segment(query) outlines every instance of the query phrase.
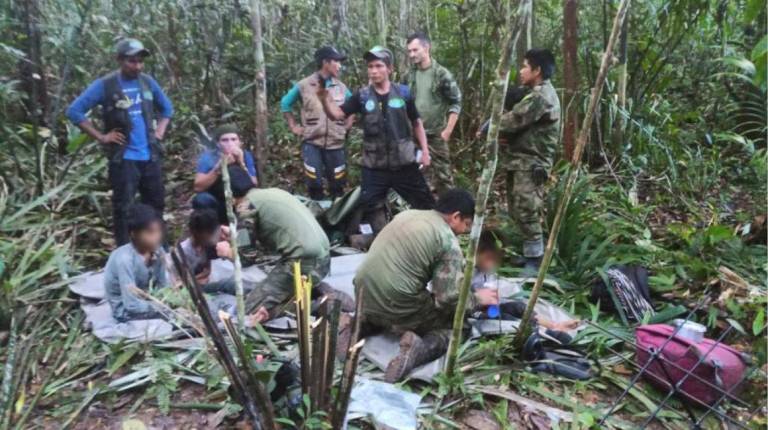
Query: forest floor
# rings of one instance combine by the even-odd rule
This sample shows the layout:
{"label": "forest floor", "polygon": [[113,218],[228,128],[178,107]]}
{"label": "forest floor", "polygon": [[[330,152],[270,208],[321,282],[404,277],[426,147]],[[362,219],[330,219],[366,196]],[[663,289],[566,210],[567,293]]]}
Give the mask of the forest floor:
{"label": "forest floor", "polygon": [[[636,193],[640,208],[619,208],[608,221],[601,213],[617,189],[608,175],[591,175],[592,185],[576,198],[571,229],[566,223],[563,234],[575,234],[576,248],[563,241],[560,255],[551,272],[565,290],[545,290],[544,297],[592,322],[592,326],[577,337],[576,342],[593,359],[600,363],[600,374],[588,381],[573,381],[551,375],[531,373],[520,360],[508,336],[469,342],[460,359],[462,381],[449,381],[440,375],[433,384],[409,381],[401,387],[424,396],[422,423],[427,428],[501,429],[512,428],[546,429],[554,427],[553,416],[565,417],[558,428],[634,428],[661,405],[665,396],[642,381],[632,388],[603,426],[598,424],[630,382],[636,371],[619,357],[632,358],[632,352],[618,337],[632,337],[632,332],[609,315],[603,314],[587,301],[589,283],[595,276],[595,268],[621,259],[605,250],[649,249],[636,258],[652,267],[654,296],[663,307],[668,302],[691,308],[704,299],[708,302],[696,313],[700,321],[710,321],[710,331],[719,333],[728,328],[729,321],[742,321],[727,340],[740,351],[759,353],[764,326],[752,336],[755,309],[743,304],[755,282],[761,290],[764,267],[758,265],[730,266],[739,273],[738,280],[726,279],[716,268],[730,261],[710,259],[711,253],[727,253],[726,242],[704,222],[724,210],[712,206],[711,199],[689,200],[683,205],[668,196],[669,189],[662,181],[641,180]],[[207,351],[175,347],[131,344],[105,345],[81,330],[81,314],[70,295],[63,293],[59,300],[72,303],[42,334],[49,343],[23,397],[22,404],[44,390],[27,424],[38,429],[61,424],[78,429],[207,428],[211,427],[250,428],[238,415],[238,407],[228,399],[222,370]],[[168,229],[175,240],[182,237],[189,208],[194,157],[188,152],[171,157],[167,163]],[[748,407],[729,401],[722,412],[744,425],[766,425],[764,406],[755,417],[747,417],[750,411],[763,403],[766,395],[765,372],[754,373],[745,392],[740,395]],[[719,221],[735,233],[764,209],[745,190],[734,189],[724,204],[732,215]],[[647,428],[689,428],[684,403],[673,397]],[[283,161],[273,182],[280,187],[301,192],[298,152],[290,162]],[[493,197],[490,223],[505,231],[514,243],[515,231],[509,228],[503,205],[503,182],[500,178]],[[89,250],[92,268],[99,268],[113,244],[102,237],[89,237],[77,246]],[[759,259],[766,251],[759,232],[735,238],[748,249],[735,251]],[[151,376],[134,388],[110,387],[109,383],[143,369]],[[613,232],[604,239],[586,237],[582,223],[589,221]],[[711,415],[704,422],[705,428],[737,428]],[[667,242],[671,225],[694,226]],[[62,362],[49,359],[59,348],[70,351]],[[370,363],[359,366],[364,374],[377,376]],[[280,348],[292,348],[293,341],[280,339]],[[267,353],[263,346],[255,342],[255,351]],[[502,274],[515,275],[514,269],[504,268]],[[557,199],[557,187],[551,188],[551,199]],[[175,360],[182,354],[189,354],[181,364]],[[749,225],[759,228],[759,218]],[[632,227],[621,224],[632,218]],[[726,304],[723,294],[733,299]],[[366,429],[369,424],[353,423]],[[696,417],[705,410],[695,409]],[[704,276],[693,275],[703,269]]]}

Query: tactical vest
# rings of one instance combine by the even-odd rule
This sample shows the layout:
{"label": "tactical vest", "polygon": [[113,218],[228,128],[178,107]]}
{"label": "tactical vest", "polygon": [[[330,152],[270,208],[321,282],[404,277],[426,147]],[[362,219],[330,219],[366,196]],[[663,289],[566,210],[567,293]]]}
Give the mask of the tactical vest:
{"label": "tactical vest", "polygon": [[[302,98],[301,117],[303,132],[303,140],[314,145],[327,149],[338,149],[344,146],[346,135],[345,120],[332,120],[328,118],[317,95],[318,85],[321,78],[316,73],[303,79],[297,83]],[[344,103],[347,90],[346,86],[337,79],[332,78],[333,85],[327,88],[328,92],[335,103],[339,105]]]}
{"label": "tactical vest", "polygon": [[[115,71],[103,77],[104,89],[104,104],[102,108],[104,128],[105,133],[117,129],[128,139],[132,128],[132,124],[128,109],[118,108],[117,103],[125,98],[124,94],[120,85],[119,76],[120,71]],[[147,133],[147,140],[150,150],[151,160],[156,161],[162,157],[162,148],[155,137],[154,110],[154,101],[149,78],[143,74],[139,74],[140,89],[142,100],[141,107]],[[110,161],[117,162],[122,162],[126,145],[109,144],[104,146]]]}
{"label": "tactical vest", "polygon": [[412,125],[407,115],[405,98],[401,94],[400,85],[392,83],[388,98],[386,114],[382,110],[373,86],[361,89],[360,94],[360,102],[363,107],[363,134],[362,165],[367,168],[378,169],[397,169],[416,162],[416,148],[412,136]]}

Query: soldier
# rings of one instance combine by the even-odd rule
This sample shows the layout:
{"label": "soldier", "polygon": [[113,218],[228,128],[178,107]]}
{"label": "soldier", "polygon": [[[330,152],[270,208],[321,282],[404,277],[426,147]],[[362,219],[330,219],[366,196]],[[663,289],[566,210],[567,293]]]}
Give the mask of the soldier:
{"label": "soldier", "polygon": [[[324,198],[323,179],[327,181],[329,194],[332,199],[343,195],[347,175],[346,156],[344,146],[347,132],[354,120],[353,116],[348,117],[346,121],[328,119],[317,96],[317,88],[322,85],[330,93],[334,103],[341,106],[352,94],[338,78],[342,63],[347,58],[332,47],[326,46],[318,49],[315,53],[317,71],[296,83],[281,100],[281,110],[292,132],[302,138],[302,152],[305,180],[309,196],[316,201]],[[301,99],[301,127],[297,124],[292,112],[292,105]]]}
{"label": "soldier", "polygon": [[[365,337],[386,330],[401,334],[400,351],[387,367],[385,377],[388,382],[400,380],[416,367],[440,357],[447,349],[463,271],[464,258],[456,235],[468,233],[473,220],[475,201],[466,190],[452,189],[441,195],[434,210],[411,210],[400,213],[383,229],[374,241],[363,263],[359,268],[353,281],[356,289],[364,288],[363,297],[361,336]],[[498,303],[497,291],[490,289],[479,289],[470,298],[466,309],[472,309],[477,305],[488,305]],[[343,349],[349,342],[350,327],[342,327],[339,343]],[[426,287],[431,281],[431,291]]]}
{"label": "soldier", "polygon": [[408,75],[408,84],[415,101],[416,107],[423,121],[432,160],[432,167],[427,174],[431,177],[430,182],[437,194],[441,194],[454,186],[449,145],[450,139],[456,125],[461,108],[461,92],[453,76],[447,69],[436,62],[430,55],[431,42],[428,36],[422,32],[415,32],[407,38],[407,50],[412,67]]}
{"label": "soldier", "polygon": [[280,306],[292,298],[294,293],[293,263],[297,261],[301,263],[301,273],[311,277],[314,285],[322,288],[319,283],[330,271],[330,246],[327,236],[308,208],[292,195],[285,191],[275,188],[251,189],[237,206],[238,217],[243,220],[246,230],[266,248],[268,253],[280,255],[280,259],[264,280],[258,283],[245,299],[247,316],[246,323],[265,321],[279,314]]}
{"label": "soldier", "polygon": [[[413,207],[419,209],[428,209],[434,206],[434,199],[420,169],[430,166],[430,157],[423,125],[408,87],[390,82],[393,65],[393,55],[389,49],[377,46],[364,54],[370,85],[359,89],[340,108],[328,96],[328,91],[322,87],[318,88],[318,95],[328,116],[337,120],[356,114],[362,115],[363,138],[362,159],[361,203],[370,217],[384,204],[389,188],[393,189]],[[377,233],[383,224],[379,221],[373,221],[372,226]],[[416,156],[415,139],[422,151],[419,161]]]}
{"label": "soldier", "polygon": [[505,166],[507,170],[507,196],[510,215],[514,218],[524,238],[523,251],[526,271],[538,270],[544,249],[541,221],[541,213],[545,183],[549,176],[560,134],[560,104],[555,90],[550,81],[555,68],[555,62],[552,53],[545,49],[532,49],[525,53],[523,65],[519,73],[521,84],[531,89],[529,93],[508,112],[504,113],[500,122],[500,133],[506,137],[505,154]]}
{"label": "soldier", "polygon": [[[112,191],[113,220],[115,237],[118,247],[130,241],[125,214],[127,207],[133,203],[137,192],[141,195],[141,201],[150,205],[162,216],[164,208],[164,188],[162,168],[162,150],[160,142],[163,138],[173,112],[172,104],[154,79],[143,73],[144,61],[150,53],[137,39],[125,39],[116,44],[116,55],[119,69],[94,81],[68,108],[67,113],[69,120],[102,145],[109,157],[108,176]],[[86,116],[87,112],[99,104],[102,108],[104,131],[100,132]]]}

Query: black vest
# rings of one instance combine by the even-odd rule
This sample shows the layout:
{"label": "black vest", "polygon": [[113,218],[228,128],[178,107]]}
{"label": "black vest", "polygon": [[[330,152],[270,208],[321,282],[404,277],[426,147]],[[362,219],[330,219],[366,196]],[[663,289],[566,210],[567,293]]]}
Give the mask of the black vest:
{"label": "black vest", "polygon": [[397,169],[416,162],[416,148],[412,136],[412,124],[408,117],[404,98],[401,94],[399,84],[391,83],[386,112],[382,111],[377,94],[372,86],[360,90],[360,101],[363,106],[363,134],[362,165],[367,168],[378,169]]}
{"label": "black vest", "polygon": [[[114,130],[119,130],[128,140],[132,127],[132,123],[128,109],[118,107],[117,103],[125,98],[119,80],[119,71],[115,71],[103,77],[105,102],[102,108],[104,128],[105,133]],[[154,111],[155,107],[149,78],[143,74],[139,74],[140,89],[142,100],[141,107],[147,133],[147,140],[149,144],[152,161],[158,161],[162,156],[162,149],[155,136]],[[125,145],[118,145],[110,144],[104,146],[110,161],[121,162],[125,151]]]}

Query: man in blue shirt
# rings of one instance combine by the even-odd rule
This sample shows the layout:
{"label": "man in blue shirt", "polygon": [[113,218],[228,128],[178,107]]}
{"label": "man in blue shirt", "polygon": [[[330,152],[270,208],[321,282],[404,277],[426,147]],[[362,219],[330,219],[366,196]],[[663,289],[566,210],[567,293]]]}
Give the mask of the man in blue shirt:
{"label": "man in blue shirt", "polygon": [[[343,195],[347,174],[345,144],[347,132],[354,120],[354,115],[344,119],[334,120],[327,117],[317,96],[317,89],[321,84],[338,106],[351,96],[351,92],[338,78],[342,62],[347,58],[330,45],[318,49],[315,53],[317,71],[297,82],[281,99],[281,109],[291,131],[302,139],[302,154],[306,187],[310,198],[317,200],[325,198],[322,181],[325,177],[331,199]],[[292,111],[293,106],[297,101],[301,101],[301,126],[297,124]]]}
{"label": "man in blue shirt", "polygon": [[[142,72],[145,58],[151,54],[137,39],[124,39],[115,46],[119,69],[94,81],[68,108],[67,117],[101,145],[109,158],[108,176],[112,191],[113,219],[115,236],[118,246],[127,243],[129,238],[125,218],[125,210],[134,201],[136,193],[140,194],[142,202],[149,205],[162,214],[164,207],[164,189],[161,158],[162,154],[160,143],[164,136],[173,112],[172,104],[155,80]],[[98,104],[102,108],[103,132],[99,131],[87,117],[87,113]]]}
{"label": "man in blue shirt", "polygon": [[237,126],[233,124],[227,124],[219,127],[213,132],[213,139],[216,144],[216,148],[202,153],[199,158],[194,183],[194,190],[197,194],[193,197],[192,205],[195,210],[212,209],[216,211],[222,224],[228,224],[223,184],[221,173],[223,166],[227,166],[230,178],[230,188],[235,198],[243,197],[249,190],[257,185],[257,172],[251,152],[243,149]]}

